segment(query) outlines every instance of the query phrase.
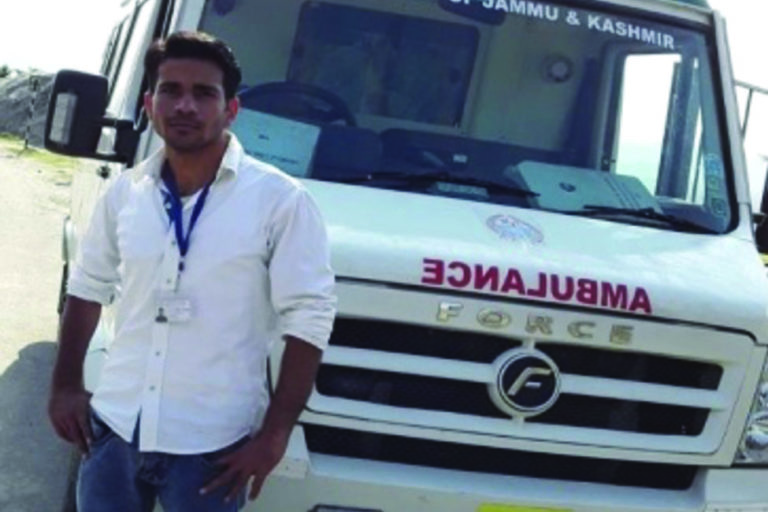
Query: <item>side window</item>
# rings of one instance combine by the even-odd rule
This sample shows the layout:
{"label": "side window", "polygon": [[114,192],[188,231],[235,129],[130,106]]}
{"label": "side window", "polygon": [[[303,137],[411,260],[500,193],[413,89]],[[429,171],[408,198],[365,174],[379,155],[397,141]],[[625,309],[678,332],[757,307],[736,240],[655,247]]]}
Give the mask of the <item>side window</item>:
{"label": "side window", "polygon": [[713,87],[709,81],[703,81],[702,76],[709,76],[708,62],[705,54],[687,49],[683,45],[678,53],[652,54],[630,54],[624,60],[621,77],[621,88],[617,106],[614,146],[615,164],[612,169],[618,174],[631,176],[639,180],[651,194],[655,195],[661,207],[666,211],[696,221],[704,221],[724,230],[731,221],[726,173],[719,136],[716,130],[703,128],[718,126]]}
{"label": "side window", "polygon": [[127,105],[128,100],[132,100],[132,91],[143,74],[142,65],[143,54],[151,39],[158,2],[154,0],[148,0],[138,5],[133,15],[128,18],[127,25],[123,30],[126,34],[127,43],[118,49],[115,57],[117,61],[113,74],[110,81],[111,91],[110,102],[108,108],[110,114],[121,118],[134,117],[133,105]]}
{"label": "side window", "polygon": [[626,58],[624,65],[617,131],[616,163],[615,167],[617,174],[630,175],[639,179],[652,194],[657,190],[665,140],[665,128],[670,112],[670,93],[674,79],[676,66],[680,61],[680,56],[675,54],[663,55],[631,55]]}
{"label": "side window", "polygon": [[109,79],[110,83],[112,82],[117,65],[117,58],[119,51],[125,46],[126,26],[130,18],[125,17],[114,27],[104,51],[102,58],[102,63],[100,72]]}
{"label": "side window", "polygon": [[762,202],[763,191],[766,183],[766,172],[768,168],[768,91],[748,84],[739,83],[736,90],[740,108],[744,147],[747,162],[747,166],[753,210],[759,210]]}

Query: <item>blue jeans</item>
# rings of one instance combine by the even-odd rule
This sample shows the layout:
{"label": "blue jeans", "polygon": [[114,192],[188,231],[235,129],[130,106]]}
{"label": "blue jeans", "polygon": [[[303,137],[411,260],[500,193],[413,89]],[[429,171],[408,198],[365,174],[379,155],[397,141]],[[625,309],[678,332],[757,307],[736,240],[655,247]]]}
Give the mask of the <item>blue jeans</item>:
{"label": "blue jeans", "polygon": [[179,455],[151,452],[139,453],[137,437],[130,443],[123,440],[92,413],[91,424],[93,436],[90,456],[82,459],[77,484],[77,506],[79,512],[152,512],[158,499],[165,512],[236,512],[245,504],[245,489],[236,499],[229,502],[223,501],[228,492],[223,487],[203,497],[198,491],[220,472],[213,462],[219,457],[234,450],[246,442],[247,437],[219,451],[197,455]]}

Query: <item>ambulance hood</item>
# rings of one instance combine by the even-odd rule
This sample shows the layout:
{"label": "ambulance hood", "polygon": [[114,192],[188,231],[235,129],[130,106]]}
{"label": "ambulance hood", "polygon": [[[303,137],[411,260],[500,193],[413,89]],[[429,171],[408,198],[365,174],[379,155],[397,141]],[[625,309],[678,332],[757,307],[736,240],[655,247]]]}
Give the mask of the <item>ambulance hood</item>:
{"label": "ambulance hood", "polygon": [[753,244],[732,236],[683,233],[658,228],[443,197],[313,181],[305,182],[318,203],[328,226],[334,268],[338,280],[359,280],[497,297],[505,299],[590,309],[748,331],[764,342],[767,329],[768,281]]}

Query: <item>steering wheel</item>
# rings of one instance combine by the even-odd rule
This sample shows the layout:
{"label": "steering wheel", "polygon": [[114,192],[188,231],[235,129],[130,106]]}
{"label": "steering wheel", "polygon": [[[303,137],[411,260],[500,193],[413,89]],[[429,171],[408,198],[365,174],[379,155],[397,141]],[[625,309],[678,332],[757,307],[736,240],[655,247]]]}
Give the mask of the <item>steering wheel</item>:
{"label": "steering wheel", "polygon": [[245,90],[239,94],[241,105],[244,108],[299,120],[328,124],[341,120],[348,126],[356,127],[357,123],[353,114],[342,98],[327,90],[313,85],[296,82],[282,81],[284,82],[272,82],[260,84]]}

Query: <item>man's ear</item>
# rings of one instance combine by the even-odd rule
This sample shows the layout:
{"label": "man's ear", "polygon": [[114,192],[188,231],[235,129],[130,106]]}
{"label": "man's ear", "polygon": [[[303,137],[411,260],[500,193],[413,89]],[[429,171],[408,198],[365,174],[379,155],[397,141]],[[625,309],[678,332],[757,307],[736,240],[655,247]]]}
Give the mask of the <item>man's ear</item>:
{"label": "man's ear", "polygon": [[149,90],[144,93],[143,100],[144,109],[149,119],[153,121],[153,114],[154,116],[152,101],[153,95],[152,91]]}
{"label": "man's ear", "polygon": [[240,107],[240,103],[239,98],[236,96],[231,99],[227,101],[226,105],[227,117],[227,127],[229,127],[234,121],[239,111]]}

